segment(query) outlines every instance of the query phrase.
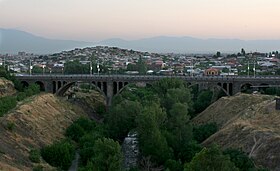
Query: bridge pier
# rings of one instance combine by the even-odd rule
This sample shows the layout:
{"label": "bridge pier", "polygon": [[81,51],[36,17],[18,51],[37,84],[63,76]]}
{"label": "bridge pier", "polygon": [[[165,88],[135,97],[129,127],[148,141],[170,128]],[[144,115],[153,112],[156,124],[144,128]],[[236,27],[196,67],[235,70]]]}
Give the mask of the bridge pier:
{"label": "bridge pier", "polygon": [[107,82],[107,87],[106,102],[106,108],[109,109],[112,105],[112,99],[114,95],[113,91],[114,87],[113,89],[113,83],[114,82],[111,81]]}

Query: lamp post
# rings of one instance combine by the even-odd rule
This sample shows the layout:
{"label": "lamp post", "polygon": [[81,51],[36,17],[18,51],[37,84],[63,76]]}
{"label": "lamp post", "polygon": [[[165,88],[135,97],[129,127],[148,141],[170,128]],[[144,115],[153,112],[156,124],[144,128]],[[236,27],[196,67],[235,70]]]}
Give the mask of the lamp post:
{"label": "lamp post", "polygon": [[254,60],[254,65],[253,69],[254,75],[254,79],[256,76],[256,69],[255,62]]}
{"label": "lamp post", "polygon": [[99,75],[100,70],[99,63],[98,61],[97,67],[98,75]]}
{"label": "lamp post", "polygon": [[43,70],[43,76],[45,72],[45,65],[42,66]]}
{"label": "lamp post", "polygon": [[248,59],[248,65],[247,67],[248,73],[247,72],[248,76],[249,78],[249,69],[250,69],[249,65],[249,61]]}
{"label": "lamp post", "polygon": [[31,64],[31,59],[30,57],[29,64],[29,75],[32,75],[32,71],[33,67]]}
{"label": "lamp post", "polygon": [[92,65],[92,61],[90,61],[90,75],[92,75],[92,71],[93,69]]}

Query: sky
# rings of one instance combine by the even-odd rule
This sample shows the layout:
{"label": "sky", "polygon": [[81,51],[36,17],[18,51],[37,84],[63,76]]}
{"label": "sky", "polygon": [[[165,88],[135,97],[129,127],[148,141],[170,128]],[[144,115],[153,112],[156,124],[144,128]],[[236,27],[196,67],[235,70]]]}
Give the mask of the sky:
{"label": "sky", "polygon": [[225,38],[251,40],[258,39],[280,39],[280,0],[0,0],[0,27],[16,29],[29,32],[37,35],[49,38],[78,40],[89,41],[98,41],[111,38],[120,38],[130,40],[160,36],[189,36],[199,38]]}

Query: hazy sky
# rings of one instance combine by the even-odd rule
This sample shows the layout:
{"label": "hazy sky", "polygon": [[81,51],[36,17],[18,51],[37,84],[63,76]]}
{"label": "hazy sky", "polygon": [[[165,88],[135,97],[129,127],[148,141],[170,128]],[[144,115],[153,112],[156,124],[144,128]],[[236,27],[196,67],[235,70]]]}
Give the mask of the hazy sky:
{"label": "hazy sky", "polygon": [[0,27],[5,28],[13,28],[33,33],[42,36],[52,38],[94,41],[111,38],[137,39],[164,35],[169,36],[191,36],[201,38],[228,38],[251,39],[280,39],[280,0],[0,0]]}

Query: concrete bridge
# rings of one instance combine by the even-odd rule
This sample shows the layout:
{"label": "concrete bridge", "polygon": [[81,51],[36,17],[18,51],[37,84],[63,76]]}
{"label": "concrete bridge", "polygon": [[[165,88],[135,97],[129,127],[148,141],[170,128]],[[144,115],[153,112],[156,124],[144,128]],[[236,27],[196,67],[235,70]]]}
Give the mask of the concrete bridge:
{"label": "concrete bridge", "polygon": [[89,83],[96,87],[105,98],[106,100],[107,106],[111,106],[113,96],[121,92],[127,85],[132,83],[141,85],[145,86],[146,85],[164,78],[176,78],[184,80],[189,86],[197,85],[201,91],[201,89],[210,89],[219,88],[223,90],[227,95],[233,95],[239,92],[243,89],[254,87],[254,89],[280,85],[280,77],[272,76],[255,77],[239,76],[201,76],[197,77],[183,76],[165,76],[143,75],[16,75],[17,79],[20,80],[23,85],[27,86],[33,83],[40,85],[41,90],[44,91],[62,96],[69,88],[77,83]]}

